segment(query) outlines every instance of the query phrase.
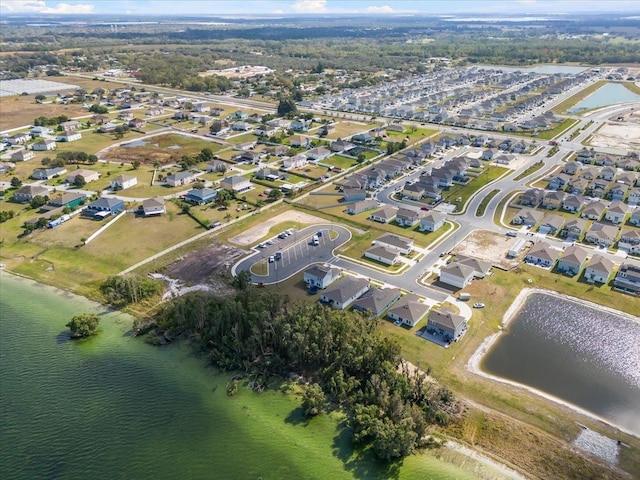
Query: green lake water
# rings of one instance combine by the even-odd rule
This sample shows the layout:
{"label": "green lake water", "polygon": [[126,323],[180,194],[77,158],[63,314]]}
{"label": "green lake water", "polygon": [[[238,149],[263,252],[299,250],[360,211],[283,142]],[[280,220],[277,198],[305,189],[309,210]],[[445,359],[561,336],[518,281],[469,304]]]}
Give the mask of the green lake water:
{"label": "green lake water", "polygon": [[[82,298],[4,273],[0,274],[0,479],[183,479],[352,479],[379,478],[457,480],[501,477],[484,467],[460,468],[427,455],[411,456],[398,470],[388,470],[373,461],[356,461],[348,436],[337,427],[338,416],[322,416],[307,422],[300,416],[297,397],[276,392],[256,394],[242,387],[236,397],[228,398],[224,391],[229,375],[216,374],[192,354],[185,344],[161,348],[148,346],[140,339],[127,336],[132,319],[118,313],[107,313],[101,307]],[[69,342],[64,326],[72,316],[84,312],[96,312],[102,317],[99,335],[88,340]]]}

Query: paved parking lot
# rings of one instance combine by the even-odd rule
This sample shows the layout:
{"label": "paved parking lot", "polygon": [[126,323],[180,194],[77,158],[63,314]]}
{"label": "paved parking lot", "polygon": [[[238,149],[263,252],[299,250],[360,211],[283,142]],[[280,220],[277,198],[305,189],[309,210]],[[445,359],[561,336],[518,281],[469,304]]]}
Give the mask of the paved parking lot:
{"label": "paved parking lot", "polygon": [[[337,225],[324,224],[307,227],[301,230],[291,230],[292,234],[283,239],[275,237],[269,240],[274,244],[264,246],[264,248],[254,247],[255,253],[239,262],[235,267],[235,272],[247,270],[251,271],[251,267],[259,261],[266,261],[268,270],[266,275],[257,275],[252,273],[252,282],[257,283],[269,284],[276,283],[292,276],[314,263],[322,263],[331,261],[334,257],[333,250],[350,240],[351,234],[347,228]],[[322,232],[318,237],[318,245],[312,245],[312,239],[318,232]],[[281,259],[268,262],[270,256],[275,257],[279,252]],[[334,239],[330,238],[330,229],[338,234]]]}

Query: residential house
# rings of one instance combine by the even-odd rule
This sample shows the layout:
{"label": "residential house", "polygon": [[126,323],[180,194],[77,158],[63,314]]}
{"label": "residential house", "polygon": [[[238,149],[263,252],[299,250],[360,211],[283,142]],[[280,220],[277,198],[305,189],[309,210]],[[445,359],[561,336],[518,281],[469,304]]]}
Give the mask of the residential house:
{"label": "residential house", "polygon": [[140,129],[145,127],[146,125],[146,121],[142,119],[138,118],[134,118],[130,120],[129,120],[128,124],[130,128],[136,129]]}
{"label": "residential house", "polygon": [[623,231],[618,244],[618,248],[625,251],[629,254],[640,255],[640,230],[634,228],[630,228]]}
{"label": "residential house", "polygon": [[124,174],[116,177],[110,181],[110,185],[113,190],[122,190],[133,187],[137,184],[137,177],[130,175],[124,175]]}
{"label": "residential house", "polygon": [[446,307],[438,309],[433,309],[429,312],[427,324],[427,332],[442,336],[447,341],[458,339],[463,334],[467,327],[466,319],[463,316],[456,314],[451,308]]}
{"label": "residential house", "polygon": [[100,133],[110,133],[115,131],[118,126],[117,124],[110,122],[109,123],[105,123],[100,125],[100,127],[96,130]]}
{"label": "residential house", "polygon": [[599,283],[603,284],[607,283],[615,264],[607,258],[599,254],[595,254],[590,260],[584,273],[585,280],[589,283]]}
{"label": "residential house", "polygon": [[588,254],[586,250],[576,245],[572,245],[567,247],[558,261],[557,268],[558,271],[571,275],[577,275],[581,270],[586,262]]}
{"label": "residential house", "polygon": [[311,144],[311,139],[305,136],[299,135],[295,135],[291,137],[290,136],[289,143],[292,147],[300,147],[309,148]]}
{"label": "residential house", "polygon": [[152,106],[147,109],[146,114],[148,116],[155,116],[162,115],[164,112],[164,108],[160,106]]}
{"label": "residential house", "polygon": [[323,160],[327,158],[331,155],[331,151],[323,147],[316,147],[308,150],[305,154],[307,158],[317,162]]}
{"label": "residential house", "polygon": [[198,205],[202,205],[210,203],[214,201],[217,196],[218,191],[210,188],[204,187],[206,188],[196,188],[189,190],[185,196],[185,201],[194,204]]}
{"label": "residential house", "polygon": [[84,169],[76,169],[71,172],[66,178],[67,183],[72,184],[76,181],[76,177],[82,177],[85,183],[89,183],[97,180],[101,177],[101,173],[90,170]]}
{"label": "residential house", "polygon": [[25,144],[31,140],[31,136],[27,133],[18,133],[13,135],[6,138],[6,141],[12,146]]}
{"label": "residential house", "polygon": [[629,219],[629,224],[636,226],[640,226],[640,209],[635,209],[632,213]]}
{"label": "residential house", "polygon": [[458,288],[463,288],[469,284],[474,278],[474,268],[457,262],[453,262],[440,268],[440,282]]}
{"label": "residential house", "polygon": [[195,182],[197,179],[197,174],[193,172],[189,171],[182,171],[174,174],[167,175],[165,180],[167,185],[174,187],[186,185]]}
{"label": "residential house", "polygon": [[614,201],[622,201],[630,190],[630,187],[627,185],[619,183],[616,183],[612,185],[607,194],[607,197]]}
{"label": "residential house", "polygon": [[142,207],[143,214],[147,217],[152,216],[160,215],[166,213],[165,202],[162,197],[156,197],[143,200]]}
{"label": "residential house", "polygon": [[358,278],[347,276],[336,282],[332,288],[325,290],[320,297],[320,301],[328,304],[333,307],[340,309],[346,309],[356,299],[368,290],[369,286],[369,280],[362,278]]}
{"label": "residential house", "polygon": [[558,209],[561,205],[564,199],[565,195],[562,191],[550,191],[545,193],[542,204],[543,207],[549,209],[549,210],[554,209]]}
{"label": "residential house", "polygon": [[207,163],[206,166],[207,172],[213,172],[217,173],[222,172],[226,172],[228,169],[228,164],[223,161],[219,160],[214,160],[214,161]]}
{"label": "residential house", "polygon": [[43,126],[35,126],[29,132],[32,137],[37,137],[50,134],[53,132],[50,128]]}
{"label": "residential house", "polygon": [[283,168],[288,169],[297,169],[302,168],[308,164],[307,155],[300,153],[292,157],[284,158],[283,161]]}
{"label": "residential house", "polygon": [[571,161],[565,164],[562,170],[562,172],[571,176],[575,175],[576,174],[581,170],[582,166],[579,162]]}
{"label": "residential house", "polygon": [[381,208],[372,213],[369,217],[371,220],[382,223],[387,223],[393,220],[396,216],[398,208],[394,207],[390,205],[383,205]]}
{"label": "residential house", "polygon": [[348,141],[340,139],[337,140],[331,143],[330,147],[331,151],[336,152],[346,152],[356,147],[356,145]]}
{"label": "residential house", "polygon": [[109,198],[103,197],[91,203],[83,210],[82,215],[87,217],[91,217],[97,219],[102,219],[110,215],[114,215],[121,212],[125,209],[124,201],[116,198]]}
{"label": "residential house", "polygon": [[404,189],[403,187],[402,193],[403,197],[408,198],[412,200],[419,200],[423,197],[425,192],[424,187],[421,183],[417,182],[412,184],[405,184]]}
{"label": "residential house", "polygon": [[60,142],[71,142],[76,141],[82,139],[82,135],[81,132],[75,131],[70,131],[68,132],[63,132],[57,135],[56,140]]}
{"label": "residential house", "polygon": [[563,226],[565,221],[565,217],[555,214],[550,214],[545,216],[538,229],[539,233],[546,234],[555,235],[559,233]]}
{"label": "residential house", "polygon": [[584,193],[587,188],[589,184],[589,181],[583,178],[577,177],[572,177],[567,186],[566,191],[569,193],[577,195]]}
{"label": "residential house", "polygon": [[71,208],[75,208],[85,203],[87,197],[84,193],[74,192],[65,192],[63,194],[53,198],[47,204],[52,207],[61,208],[67,207]]}
{"label": "residential house", "polygon": [[445,215],[435,212],[430,212],[423,216],[420,220],[420,225],[419,230],[425,232],[433,232],[439,229],[444,225],[445,219]]}
{"label": "residential house", "polygon": [[276,181],[282,178],[283,174],[281,174],[279,170],[273,168],[269,168],[265,167],[258,170],[255,174],[255,178],[259,180],[263,180]]}
{"label": "residential house", "polygon": [[544,213],[539,211],[528,208],[526,208],[517,213],[515,217],[513,218],[511,223],[515,225],[520,225],[533,226],[537,224],[544,217]]}
{"label": "residential house", "polygon": [[532,247],[524,258],[525,262],[540,266],[549,268],[552,267],[559,255],[559,251],[551,247],[548,243],[542,241],[533,245]]}
{"label": "residential house", "polygon": [[35,157],[35,153],[30,150],[22,149],[13,153],[10,158],[12,162],[25,161],[26,161],[31,159]]}
{"label": "residential house", "polygon": [[572,177],[570,175],[563,173],[558,174],[550,178],[549,185],[549,189],[554,190],[560,190],[565,188]]}
{"label": "residential house", "polygon": [[337,268],[323,265],[315,264],[304,271],[304,282],[310,287],[315,287],[325,289],[340,277],[341,270]]}
{"label": "residential house", "polygon": [[250,141],[246,142],[243,142],[238,144],[234,146],[234,150],[246,152],[246,151],[251,150],[257,145],[257,141]]}
{"label": "residential house", "polygon": [[545,191],[541,189],[530,189],[522,193],[520,197],[519,203],[523,206],[527,206],[535,208],[541,203],[544,198]]}
{"label": "residential house", "polygon": [[70,121],[63,122],[58,125],[60,126],[62,130],[66,132],[70,132],[78,130],[82,128],[82,123],[78,121],[72,120],[68,120]]}
{"label": "residential house", "polygon": [[31,145],[32,150],[37,151],[50,151],[55,150],[57,146],[55,141],[50,139],[43,139]]}
{"label": "residential house", "polygon": [[623,263],[620,268],[614,279],[614,289],[620,291],[638,296],[640,296],[640,267],[633,264]]}
{"label": "residential house", "polygon": [[278,133],[278,128],[272,126],[266,125],[259,125],[255,130],[255,135],[261,137],[270,137]]}
{"label": "residential house", "polygon": [[588,204],[583,210],[580,217],[595,221],[600,220],[606,208],[604,204],[598,201],[596,201]]}
{"label": "residential house", "polygon": [[429,306],[421,302],[419,296],[410,293],[403,296],[388,310],[387,315],[388,318],[394,321],[399,321],[404,325],[411,327],[416,326],[419,322],[427,313],[429,309]]}
{"label": "residential house", "polygon": [[624,203],[620,201],[616,201],[611,203],[607,209],[607,211],[605,214],[605,220],[609,221],[615,224],[619,224],[623,222],[626,215],[628,211],[628,207]]}
{"label": "residential house", "polygon": [[457,255],[455,263],[469,267],[473,269],[473,274],[474,278],[483,278],[488,275],[492,267],[491,263],[471,257],[469,257],[462,255]]}
{"label": "residential house", "polygon": [[560,233],[561,236],[567,238],[573,238],[577,239],[581,236],[583,231],[587,228],[587,221],[581,218],[570,218],[572,219],[567,219]]}
{"label": "residential house", "polygon": [[287,151],[288,151],[288,147],[284,145],[277,145],[273,146],[270,146],[266,148],[266,152],[268,155],[272,155],[280,157],[286,155]]}
{"label": "residential house", "polygon": [[49,192],[47,188],[39,185],[25,185],[14,191],[13,195],[12,200],[17,203],[27,203],[31,201],[34,197],[39,196],[47,196]]}
{"label": "residential house", "polygon": [[400,262],[399,252],[396,250],[382,246],[375,245],[370,248],[364,252],[364,257],[372,260],[377,261],[386,265],[392,266]]}
{"label": "residential house", "polygon": [[609,181],[613,180],[616,176],[617,172],[616,168],[611,166],[608,166],[601,168],[598,177],[599,178]]}
{"label": "residential house", "polygon": [[221,180],[220,184],[221,188],[231,191],[235,193],[241,193],[249,190],[253,187],[249,179],[238,175],[235,175]]}
{"label": "residential house", "polygon": [[574,213],[578,212],[581,209],[584,202],[584,197],[580,195],[567,195],[562,201],[562,210]]}
{"label": "residential house", "polygon": [[48,180],[61,175],[67,173],[66,168],[62,167],[57,167],[55,168],[39,168],[35,169],[31,175],[31,178],[37,180]]}
{"label": "residential house", "polygon": [[420,219],[420,213],[416,211],[400,207],[396,214],[396,223],[401,226],[411,227],[415,225]]}
{"label": "residential house", "polygon": [[236,157],[236,161],[239,163],[256,164],[260,164],[260,159],[262,155],[260,152],[247,151],[243,151],[243,153]]}
{"label": "residential house", "polygon": [[252,125],[249,123],[245,121],[236,121],[231,124],[231,129],[234,131],[242,131],[244,132],[249,131],[252,129]]}
{"label": "residential house", "polygon": [[618,227],[598,222],[594,222],[585,235],[585,241],[597,245],[608,246],[613,244],[618,234]]}
{"label": "residential house", "polygon": [[360,297],[360,298],[353,302],[353,309],[361,312],[371,317],[378,317],[400,298],[400,289],[396,288],[371,288]]}
{"label": "residential house", "polygon": [[371,199],[355,202],[347,206],[346,211],[349,214],[353,215],[378,208],[379,204],[377,200]]}
{"label": "residential house", "polygon": [[408,238],[392,234],[385,234],[380,237],[376,239],[374,243],[378,246],[382,246],[399,252],[406,255],[410,254],[414,246],[414,241]]}
{"label": "residential house", "polygon": [[352,188],[344,187],[343,190],[343,198],[344,202],[353,202],[364,201],[366,198],[366,190],[362,188]]}

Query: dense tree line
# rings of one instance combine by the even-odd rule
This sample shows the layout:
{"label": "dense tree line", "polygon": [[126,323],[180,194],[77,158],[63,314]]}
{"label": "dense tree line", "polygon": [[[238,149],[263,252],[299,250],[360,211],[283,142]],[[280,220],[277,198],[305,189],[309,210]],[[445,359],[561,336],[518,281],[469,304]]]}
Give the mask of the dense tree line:
{"label": "dense tree line", "polygon": [[222,298],[201,294],[180,298],[168,305],[157,317],[156,329],[163,339],[185,335],[194,340],[197,347],[207,354],[213,364],[222,369],[243,372],[250,376],[253,388],[262,388],[272,376],[288,377],[292,372],[301,375],[310,382],[303,399],[303,408],[308,415],[317,415],[329,406],[345,408],[354,443],[370,446],[379,458],[389,460],[407,455],[425,444],[430,424],[448,424],[451,415],[456,413],[457,405],[449,391],[428,381],[423,374],[410,372],[402,366],[399,344],[378,332],[376,321],[351,312],[331,309],[319,304],[293,303],[286,297],[252,288],[239,276],[236,284],[242,289],[233,298]]}
{"label": "dense tree line", "polygon": [[113,276],[108,278],[101,287],[102,292],[109,303],[115,306],[121,306],[142,301],[159,293],[162,289],[162,282],[147,277],[131,275],[125,275],[121,276]]}

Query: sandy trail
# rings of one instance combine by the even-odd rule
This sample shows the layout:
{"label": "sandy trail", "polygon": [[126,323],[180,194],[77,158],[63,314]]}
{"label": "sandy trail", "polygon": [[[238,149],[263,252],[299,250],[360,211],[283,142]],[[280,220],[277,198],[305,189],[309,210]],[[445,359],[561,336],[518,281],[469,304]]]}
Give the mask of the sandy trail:
{"label": "sandy trail", "polygon": [[293,211],[287,211],[265,221],[229,239],[229,241],[237,245],[244,246],[252,245],[268,234],[270,229],[274,226],[284,222],[291,221],[306,225],[321,224],[329,223],[324,219],[303,212]]}

